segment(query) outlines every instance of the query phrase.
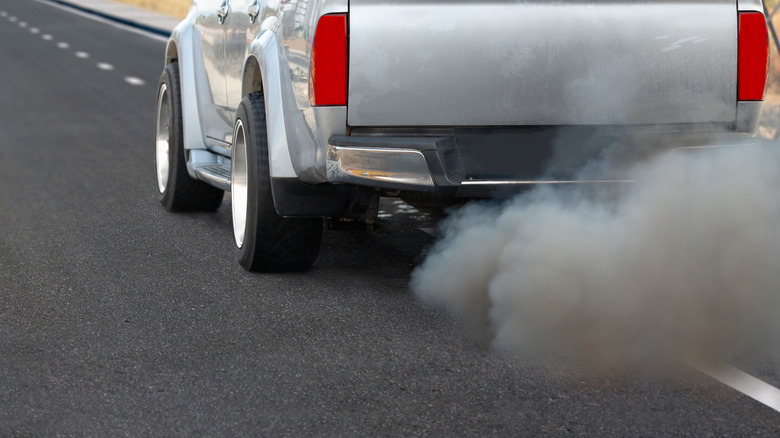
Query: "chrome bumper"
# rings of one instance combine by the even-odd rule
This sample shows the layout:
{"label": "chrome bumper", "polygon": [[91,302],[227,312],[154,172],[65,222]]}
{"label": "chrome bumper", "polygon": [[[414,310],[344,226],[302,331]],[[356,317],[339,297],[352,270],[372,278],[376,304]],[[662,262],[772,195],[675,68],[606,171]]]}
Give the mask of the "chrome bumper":
{"label": "chrome bumper", "polygon": [[327,166],[327,178],[329,183],[349,183],[393,190],[415,190],[430,191],[435,189],[436,184],[423,151],[435,151],[450,139],[431,138],[375,137],[332,137],[328,143]]}
{"label": "chrome bumper", "polygon": [[[451,132],[452,136],[394,136],[372,135],[334,136],[329,139],[327,157],[327,182],[335,184],[351,184],[395,191],[437,192],[445,196],[469,198],[492,197],[523,190],[539,185],[608,184],[633,182],[617,174],[592,175],[584,179],[581,170],[617,140],[631,138],[632,129],[613,132],[601,128],[589,130],[577,127],[561,129],[541,127],[537,128],[460,130]],[[751,136],[724,132],[717,134],[680,135],[662,130],[655,132],[639,132],[647,139],[665,139],[661,142],[647,141],[657,152],[670,151],[706,150],[726,146],[742,146],[754,142]],[[637,152],[637,159],[647,158],[647,152],[640,147],[635,151],[630,147],[621,154]]]}

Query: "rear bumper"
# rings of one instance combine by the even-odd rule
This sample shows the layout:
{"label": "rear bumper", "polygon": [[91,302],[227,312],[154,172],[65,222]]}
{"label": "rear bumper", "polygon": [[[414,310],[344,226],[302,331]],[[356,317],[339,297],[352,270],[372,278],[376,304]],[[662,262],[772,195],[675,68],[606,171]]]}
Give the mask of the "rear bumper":
{"label": "rear bumper", "polygon": [[[391,191],[408,191],[438,193],[448,197],[471,198],[493,197],[516,192],[538,185],[631,183],[618,170],[660,152],[678,149],[693,148],[699,149],[727,144],[745,144],[754,141],[750,135],[728,133],[685,135],[658,128],[640,134],[618,127],[529,127],[525,128],[476,128],[443,130],[420,135],[398,132],[393,135],[360,135],[331,137],[328,143],[327,166],[328,183],[361,185]],[[593,166],[608,161],[610,166]]]}
{"label": "rear bumper", "polygon": [[330,183],[348,183],[368,186],[391,190],[435,191],[437,186],[447,185],[448,181],[441,172],[443,168],[440,162],[440,156],[455,146],[453,137],[405,137],[333,136],[328,143],[327,166],[327,178]]}

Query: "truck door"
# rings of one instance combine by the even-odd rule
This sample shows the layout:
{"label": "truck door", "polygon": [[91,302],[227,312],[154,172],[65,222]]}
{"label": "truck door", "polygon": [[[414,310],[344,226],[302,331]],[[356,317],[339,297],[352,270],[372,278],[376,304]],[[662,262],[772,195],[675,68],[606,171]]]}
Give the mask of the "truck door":
{"label": "truck door", "polygon": [[232,12],[226,21],[226,52],[225,65],[227,106],[230,112],[231,119],[235,118],[236,110],[242,99],[244,66],[248,45],[259,30],[263,0],[230,0]]}
{"label": "truck door", "polygon": [[200,0],[194,3],[198,13],[196,20],[197,26],[200,33],[200,39],[203,68],[207,84],[207,92],[200,93],[198,97],[201,112],[202,122],[207,140],[214,145],[226,147],[232,139],[232,119],[227,108],[227,98],[225,86],[225,69],[226,33],[225,26],[227,19],[231,14],[230,6],[228,0]]}

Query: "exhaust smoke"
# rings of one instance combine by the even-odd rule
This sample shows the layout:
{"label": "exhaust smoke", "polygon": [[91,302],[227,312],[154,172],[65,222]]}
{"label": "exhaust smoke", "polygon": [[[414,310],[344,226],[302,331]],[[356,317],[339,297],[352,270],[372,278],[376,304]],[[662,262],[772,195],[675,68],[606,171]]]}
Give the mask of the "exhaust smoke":
{"label": "exhaust smoke", "polygon": [[489,336],[497,347],[553,354],[593,364],[614,366],[664,364],[681,360],[722,360],[746,347],[764,347],[777,339],[766,334],[777,333],[780,305],[780,152],[768,145],[667,153],[626,169],[625,176],[637,183],[605,188],[599,186],[556,188],[540,187],[501,204],[474,202],[451,214],[441,225],[440,238],[422,264],[412,274],[411,287],[421,300],[445,307],[461,317],[476,334]]}

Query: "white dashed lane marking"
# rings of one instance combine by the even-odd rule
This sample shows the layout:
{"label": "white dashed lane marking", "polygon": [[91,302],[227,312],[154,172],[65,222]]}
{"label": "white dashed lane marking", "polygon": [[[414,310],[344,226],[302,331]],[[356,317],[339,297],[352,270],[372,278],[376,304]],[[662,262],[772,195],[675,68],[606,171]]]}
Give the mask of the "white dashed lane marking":
{"label": "white dashed lane marking", "polygon": [[128,84],[135,86],[141,86],[145,85],[145,81],[139,78],[135,77],[126,77],[125,80]]}
{"label": "white dashed lane marking", "polygon": [[[147,83],[142,79],[132,76],[128,76],[124,78],[125,82],[133,86],[143,86]],[[104,62],[98,62],[96,65],[97,68],[104,71],[112,71],[116,69],[112,64]],[[87,59],[91,57],[90,53],[83,51],[77,51],[73,54],[78,58],[83,59]],[[71,47],[69,43],[63,41],[56,44],[57,47],[64,50],[70,49]],[[0,16],[7,17],[12,22],[17,22],[18,18],[14,16],[8,17],[8,13],[4,11],[0,12]],[[55,38],[50,34],[42,34],[41,38],[46,41],[50,41]],[[38,34],[42,31],[36,27],[30,27],[29,30],[32,34]],[[17,23],[20,27],[24,28],[28,27],[28,23],[23,21]]]}
{"label": "white dashed lane marking", "polygon": [[728,365],[714,366],[709,366],[697,364],[692,367],[726,385],[779,412],[780,412],[780,389],[776,388],[761,380]]}

